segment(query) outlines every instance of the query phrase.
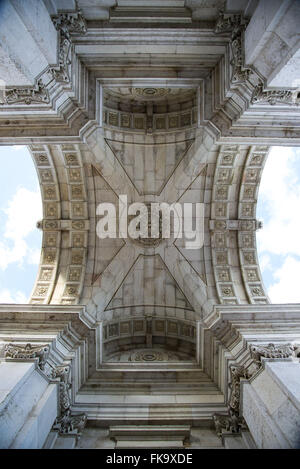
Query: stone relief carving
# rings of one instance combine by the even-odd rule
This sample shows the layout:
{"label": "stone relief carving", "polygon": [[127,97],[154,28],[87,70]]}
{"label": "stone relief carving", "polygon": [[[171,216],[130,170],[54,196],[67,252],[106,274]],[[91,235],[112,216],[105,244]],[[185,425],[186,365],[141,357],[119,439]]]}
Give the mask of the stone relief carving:
{"label": "stone relief carving", "polygon": [[45,365],[49,352],[49,346],[45,344],[43,345],[34,345],[30,343],[23,345],[16,344],[12,343],[8,343],[10,344],[5,345],[4,354],[5,358],[21,359],[25,360],[29,359],[38,358],[38,365],[41,370],[44,370]]}
{"label": "stone relief carving", "polygon": [[267,103],[271,105],[281,104],[298,105],[300,104],[300,93],[296,91],[286,90],[264,90],[264,86],[262,81],[260,80],[258,84],[255,88],[252,95],[251,100],[252,104],[260,103],[265,104]]}
{"label": "stone relief carving", "polygon": [[56,29],[60,31],[64,36],[69,38],[73,34],[86,34],[86,23],[84,18],[82,15],[80,10],[73,12],[67,12],[52,16],[52,20]]}
{"label": "stone relief carving", "polygon": [[276,345],[272,343],[267,344],[269,345],[250,345],[250,354],[257,368],[260,369],[262,365],[261,358],[287,358],[291,357],[294,353],[296,346],[289,344]]}
{"label": "stone relief carving", "polygon": [[58,15],[52,17],[53,24],[60,34],[59,43],[59,56],[58,65],[48,69],[53,78],[58,82],[69,82],[70,80],[69,67],[71,63],[70,55],[72,43],[71,38],[72,34],[83,35],[86,33],[86,23],[79,9],[75,12],[68,12]]}
{"label": "stone relief carving", "polygon": [[245,82],[253,72],[251,69],[244,66],[243,47],[243,34],[246,27],[246,23],[243,19],[241,14],[237,14],[225,17],[224,13],[225,12],[221,11],[215,27],[215,34],[226,33],[231,33],[231,48],[232,58],[231,62],[232,68],[232,73],[231,80],[232,84],[236,84]]}
{"label": "stone relief carving", "polygon": [[228,414],[214,413],[213,418],[217,435],[221,438],[224,433],[239,433],[242,428],[246,428],[245,422],[243,418],[236,415],[235,412],[228,410]]}
{"label": "stone relief carving", "polygon": [[9,88],[5,90],[5,95],[4,102],[0,104],[24,104],[28,105],[33,104],[37,104],[41,103],[46,104],[50,102],[49,94],[47,90],[41,80],[38,80],[33,87],[23,87],[21,88],[17,87],[10,89]]}
{"label": "stone relief carving", "polygon": [[59,393],[60,415],[56,419],[51,430],[59,432],[59,434],[72,434],[79,438],[87,420],[85,413],[73,413],[71,409],[70,388],[71,390],[70,375],[71,369],[69,365],[63,365],[51,369],[49,377],[53,379],[59,379]]}
{"label": "stone relief carving", "polygon": [[250,372],[245,366],[230,366],[231,380],[231,391],[229,403],[229,407],[231,411],[239,415],[240,397],[240,382],[241,378],[248,379],[252,376]]}
{"label": "stone relief carving", "polygon": [[59,399],[61,412],[66,411],[70,406],[70,400],[69,391],[71,387],[70,378],[70,366],[59,366],[51,370],[50,378],[55,379],[60,379],[59,390]]}
{"label": "stone relief carving", "polygon": [[80,437],[81,433],[85,426],[87,419],[86,415],[84,413],[78,414],[72,414],[69,408],[65,413],[56,419],[54,424],[51,430],[57,431],[61,434],[66,435],[64,434],[74,435],[78,438]]}

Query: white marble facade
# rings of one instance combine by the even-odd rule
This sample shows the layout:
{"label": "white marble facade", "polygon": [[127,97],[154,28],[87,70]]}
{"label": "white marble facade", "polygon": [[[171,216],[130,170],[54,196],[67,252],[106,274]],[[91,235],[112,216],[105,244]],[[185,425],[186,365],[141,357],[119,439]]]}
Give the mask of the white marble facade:
{"label": "white marble facade", "polygon": [[[28,144],[37,171],[43,200],[43,219],[38,224],[43,231],[41,262],[29,305],[0,305],[0,447],[5,448],[120,448],[128,447],[195,448],[298,448],[300,427],[299,386],[300,305],[271,305],[261,278],[256,249],[256,230],[261,227],[256,217],[257,194],[265,161],[271,145],[300,145],[299,116],[299,1],[244,0],[236,1],[168,0],[162,9],[160,2],[128,1],[63,0],[63,9],[59,0],[3,0],[0,11],[0,144]],[[119,195],[126,195],[128,202],[203,203],[204,242],[202,248],[188,249],[180,238],[138,240],[131,238],[101,239],[97,236],[98,204],[104,202],[117,204]]]}

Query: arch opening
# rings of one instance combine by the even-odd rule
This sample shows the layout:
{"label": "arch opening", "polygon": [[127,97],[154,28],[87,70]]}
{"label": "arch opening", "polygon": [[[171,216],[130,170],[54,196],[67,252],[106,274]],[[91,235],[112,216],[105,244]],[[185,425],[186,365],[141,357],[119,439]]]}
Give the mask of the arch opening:
{"label": "arch opening", "polygon": [[260,267],[264,283],[270,299],[271,303],[300,303],[299,281],[300,267],[300,246],[299,242],[300,232],[299,208],[300,204],[300,147],[272,147],[268,156],[262,176],[258,195],[257,218],[263,221],[263,228],[257,232],[257,244]]}
{"label": "arch opening", "polygon": [[42,243],[42,232],[37,229],[36,224],[42,216],[42,202],[38,178],[28,147],[21,145],[13,145],[11,146],[0,146],[0,160],[1,164],[0,183],[0,303],[28,303],[38,270]]}

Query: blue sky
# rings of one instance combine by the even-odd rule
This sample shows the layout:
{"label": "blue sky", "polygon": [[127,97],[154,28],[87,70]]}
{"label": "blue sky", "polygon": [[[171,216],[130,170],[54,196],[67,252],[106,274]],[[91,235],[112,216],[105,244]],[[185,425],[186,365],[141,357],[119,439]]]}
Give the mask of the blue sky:
{"label": "blue sky", "polygon": [[29,152],[25,146],[1,147],[0,148],[1,173],[0,178],[0,303],[26,303],[31,293],[37,273],[42,239],[42,233],[36,227],[36,222],[42,218],[42,209],[40,191],[36,172]]}
{"label": "blue sky", "polygon": [[[299,284],[300,268],[300,219],[298,215],[300,207],[300,148],[273,147],[267,160],[261,181],[257,211],[257,218],[263,221],[263,228],[257,232],[257,241],[260,264],[264,282],[272,303],[300,302],[300,288]],[[42,218],[42,206],[37,175],[29,152],[25,146],[0,147],[1,170],[0,178],[0,303],[26,303],[31,293],[37,273],[42,239],[42,232],[36,228],[36,222]]]}
{"label": "blue sky", "polygon": [[258,204],[256,217],[263,221],[263,228],[257,232],[257,243],[261,270],[266,288],[273,303],[291,303],[300,302],[300,220],[299,216],[300,208],[300,148],[273,147],[269,154],[263,173],[259,191]]}

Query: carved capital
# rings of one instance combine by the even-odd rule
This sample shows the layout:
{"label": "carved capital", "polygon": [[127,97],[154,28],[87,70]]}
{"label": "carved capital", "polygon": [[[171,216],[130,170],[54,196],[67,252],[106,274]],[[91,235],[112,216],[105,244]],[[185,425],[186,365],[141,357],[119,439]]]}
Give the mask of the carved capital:
{"label": "carved capital", "polygon": [[5,358],[21,359],[26,360],[36,358],[38,358],[38,365],[41,370],[44,370],[45,364],[50,350],[48,345],[32,345],[30,342],[25,345],[21,345],[10,343],[5,346],[4,350],[5,354]]}

